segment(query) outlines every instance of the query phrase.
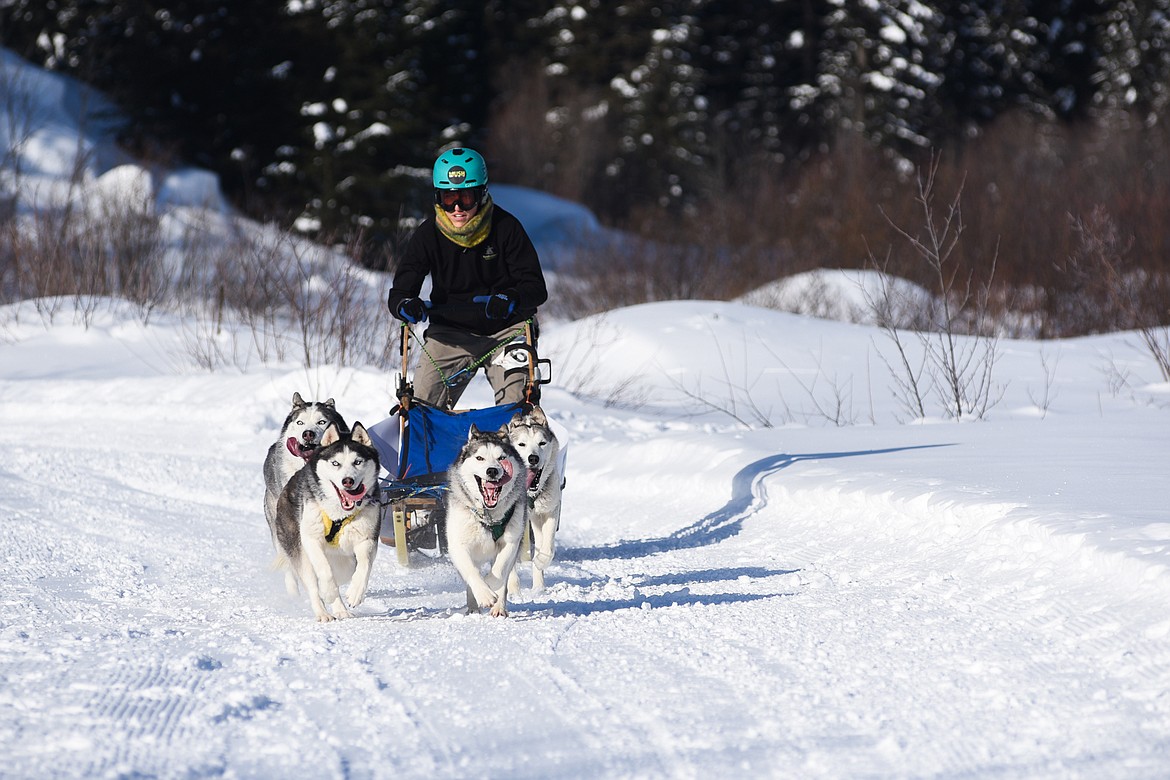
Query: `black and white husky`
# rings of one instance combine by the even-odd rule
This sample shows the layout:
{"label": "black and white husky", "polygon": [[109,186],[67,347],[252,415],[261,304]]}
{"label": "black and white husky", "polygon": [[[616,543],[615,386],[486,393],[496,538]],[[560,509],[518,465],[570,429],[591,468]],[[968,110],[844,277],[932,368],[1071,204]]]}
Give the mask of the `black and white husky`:
{"label": "black and white husky", "polygon": [[[314,613],[320,622],[352,616],[351,610],[364,600],[378,546],[381,517],[378,491],[379,460],[368,434],[361,423],[355,423],[351,434],[342,434],[336,425],[329,426],[305,466],[294,474],[279,496],[274,521],[279,563],[287,566],[307,592]],[[345,602],[340,598],[339,585],[349,582]]]}
{"label": "black and white husky", "polygon": [[265,515],[275,542],[274,521],[278,497],[289,480],[315,452],[329,425],[336,425],[340,434],[348,434],[348,427],[340,414],[336,409],[334,399],[330,398],[323,402],[305,402],[299,393],[294,391],[291,408],[284,422],[278,440],[270,446],[264,463],[265,495]]}
{"label": "black and white husky", "polygon": [[[449,558],[466,584],[467,608],[470,614],[489,607],[491,616],[507,616],[508,583],[517,559],[529,512],[525,486],[527,468],[507,436],[506,426],[495,432],[484,432],[472,424],[468,440],[448,471],[448,489],[443,502]],[[490,567],[485,577],[481,572],[484,566]]]}
{"label": "black and white husky", "polygon": [[[555,533],[559,526],[561,507],[561,495],[564,482],[560,457],[560,444],[543,411],[538,407],[529,412],[518,413],[507,425],[507,435],[527,466],[527,496],[530,507],[530,522],[533,533],[532,588],[538,593],[544,589],[544,571],[552,561],[555,553]],[[515,593],[520,587],[515,568],[510,586]]]}

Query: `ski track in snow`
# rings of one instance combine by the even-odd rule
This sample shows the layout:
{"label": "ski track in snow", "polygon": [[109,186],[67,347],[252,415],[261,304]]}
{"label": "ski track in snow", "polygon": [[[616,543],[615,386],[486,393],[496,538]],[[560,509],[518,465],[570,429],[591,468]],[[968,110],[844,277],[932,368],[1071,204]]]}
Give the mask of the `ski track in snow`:
{"label": "ski track in snow", "polygon": [[732,457],[699,452],[695,462],[719,462],[702,477],[658,482],[640,465],[698,445],[688,430],[621,442],[613,421],[578,417],[559,553],[543,595],[522,594],[508,621],[461,615],[462,585],[451,566],[415,555],[413,568],[401,571],[383,548],[358,619],[319,626],[303,600],[284,594],[261,511],[263,453],[276,432],[277,412],[216,397],[194,403],[156,379],[90,403],[84,382],[0,383],[9,423],[0,430],[4,565],[0,641],[3,717],[4,777],[291,776],[310,766],[318,777],[844,777],[1158,777],[1170,773],[1170,622],[1149,592],[1166,584],[1105,577],[1091,552],[1047,537],[1020,507],[879,494],[822,481],[818,487],[788,485],[785,477],[821,465],[748,447]]}

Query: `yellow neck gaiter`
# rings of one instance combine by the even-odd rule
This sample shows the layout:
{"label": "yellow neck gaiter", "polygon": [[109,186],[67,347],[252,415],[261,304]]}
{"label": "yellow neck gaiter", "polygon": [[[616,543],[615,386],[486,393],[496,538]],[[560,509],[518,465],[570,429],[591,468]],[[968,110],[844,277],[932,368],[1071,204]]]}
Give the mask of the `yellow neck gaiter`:
{"label": "yellow neck gaiter", "polygon": [[483,242],[487,238],[492,222],[491,218],[494,205],[489,194],[475,215],[462,228],[457,228],[451,221],[449,216],[439,205],[435,204],[436,225],[444,236],[461,247],[468,248],[473,247]]}

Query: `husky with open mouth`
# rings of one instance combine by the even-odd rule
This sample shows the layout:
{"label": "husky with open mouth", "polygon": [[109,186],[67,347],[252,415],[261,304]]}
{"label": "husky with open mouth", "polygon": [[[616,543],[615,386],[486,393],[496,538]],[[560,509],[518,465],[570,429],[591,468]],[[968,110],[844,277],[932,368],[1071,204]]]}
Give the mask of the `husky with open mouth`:
{"label": "husky with open mouth", "polygon": [[[508,438],[506,426],[495,432],[484,432],[472,424],[467,442],[448,471],[449,487],[443,500],[449,558],[466,584],[468,613],[474,613],[489,607],[491,616],[507,616],[508,581],[517,560],[529,512],[526,490],[527,467]],[[490,567],[485,577],[481,571],[484,566]]]}
{"label": "husky with open mouth", "polygon": [[298,392],[293,392],[291,408],[282,426],[279,438],[269,448],[264,464],[263,471],[265,482],[265,514],[275,543],[275,529],[274,522],[278,498],[284,487],[295,473],[302,468],[317,449],[325,432],[330,425],[337,426],[339,433],[345,435],[349,433],[348,426],[340,413],[336,410],[333,397],[323,401],[305,401]]}
{"label": "husky with open mouth", "polygon": [[[279,496],[274,522],[275,534],[278,545],[278,562],[287,566],[307,593],[315,616],[321,622],[353,616],[351,610],[364,600],[378,546],[381,518],[378,477],[380,469],[378,455],[366,430],[360,422],[354,424],[351,434],[342,434],[336,425],[330,425],[304,467],[295,473]],[[349,586],[342,602],[339,586],[347,582]]]}
{"label": "husky with open mouth", "polygon": [[[555,552],[555,532],[559,529],[562,490],[565,484],[560,444],[544,412],[537,406],[530,411],[518,413],[507,425],[508,436],[527,466],[527,497],[530,508],[530,522],[533,535],[532,590],[539,593],[545,586],[544,571],[553,560]],[[515,569],[509,588],[515,593],[519,588],[519,579]]]}

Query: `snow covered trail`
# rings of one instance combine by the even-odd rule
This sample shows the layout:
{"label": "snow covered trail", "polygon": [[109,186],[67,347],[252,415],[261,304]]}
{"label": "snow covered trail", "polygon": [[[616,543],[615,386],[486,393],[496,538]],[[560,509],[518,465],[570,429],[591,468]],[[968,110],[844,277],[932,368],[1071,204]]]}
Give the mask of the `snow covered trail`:
{"label": "snow covered trail", "polygon": [[[604,550],[625,550],[641,569],[653,561],[690,600],[709,597],[710,582],[717,581],[721,600],[737,616],[683,635],[690,653],[698,643],[704,657],[726,668],[714,698],[732,692],[733,710],[758,695],[764,711],[742,713],[743,752],[790,757],[792,773],[815,776],[1020,776],[1159,777],[1167,773],[1170,742],[1170,629],[1166,582],[1142,582],[1146,569],[1126,577],[1125,568],[1072,540],[1054,538],[1015,505],[963,503],[921,495],[907,500],[870,486],[850,489],[831,483],[814,488],[786,489],[783,469],[891,457],[920,447],[767,457],[748,464],[732,480],[733,494],[728,504],[669,537],[607,545]],[[692,451],[696,469],[706,453],[699,440],[669,446],[670,451]],[[593,551],[568,551],[565,558],[602,558]],[[782,777],[786,772],[768,763],[744,766],[753,773],[769,767]],[[744,572],[736,581],[712,576],[711,571]],[[735,690],[741,671],[748,690]],[[763,593],[763,603],[746,601]],[[751,481],[751,501],[743,489]]]}
{"label": "snow covered trail", "polygon": [[[848,460],[851,455],[720,454],[693,434],[666,434],[640,443],[576,442],[561,554],[545,594],[518,605],[510,621],[461,616],[461,584],[445,562],[421,560],[404,572],[383,554],[361,619],[321,627],[264,566],[271,554],[260,508],[259,462],[270,431],[234,432],[209,453],[218,423],[242,414],[228,399],[176,406],[161,385],[92,404],[84,383],[56,383],[14,401],[10,384],[2,396],[13,421],[0,436],[10,455],[3,470],[5,579],[0,656],[5,678],[3,737],[11,752],[5,776],[279,776],[311,765],[318,776],[788,776],[1159,776],[1170,768],[1169,648],[1164,627],[1121,589],[1006,519],[1010,506],[940,506],[836,487],[787,490],[783,475],[824,459]],[[645,468],[669,451],[676,460],[672,472]],[[898,456],[896,449],[857,452],[856,459]]]}
{"label": "snow covered trail", "polygon": [[[1091,537],[1054,533],[1043,515],[1065,508],[985,485],[971,464],[985,460],[1011,471],[1001,445],[1031,460],[1013,426],[977,425],[739,432],[591,406],[553,390],[545,401],[573,435],[559,553],[543,595],[522,594],[508,620],[462,615],[463,585],[447,562],[418,557],[404,570],[383,550],[358,618],[319,626],[304,601],[284,594],[263,519],[261,465],[295,386],[307,390],[304,374],[179,375],[65,378],[47,368],[0,380],[1,514],[0,686],[0,777],[482,777],[800,777],[1155,778],[1170,775],[1170,588],[1158,566],[1091,544]],[[349,419],[376,420],[387,396],[386,377],[354,371],[326,390]],[[963,465],[969,484],[933,472],[939,462]],[[1130,463],[1135,479],[1149,479],[1160,465]]]}

